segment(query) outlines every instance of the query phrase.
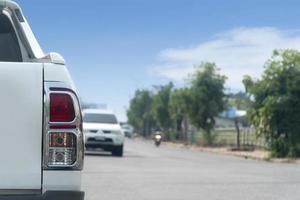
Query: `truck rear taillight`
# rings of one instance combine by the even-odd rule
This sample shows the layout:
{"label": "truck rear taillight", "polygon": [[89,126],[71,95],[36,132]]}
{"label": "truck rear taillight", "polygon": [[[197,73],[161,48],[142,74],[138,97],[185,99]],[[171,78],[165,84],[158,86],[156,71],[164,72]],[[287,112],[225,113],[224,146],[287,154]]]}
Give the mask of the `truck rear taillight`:
{"label": "truck rear taillight", "polygon": [[44,112],[45,116],[44,124],[45,122],[44,141],[44,169],[68,169],[81,170],[83,166],[83,148],[84,150],[82,127],[82,121],[80,107],[78,99],[75,93],[70,88],[55,85],[55,83],[45,83],[45,108]]}
{"label": "truck rear taillight", "polygon": [[76,135],[72,134],[74,133],[57,132],[53,132],[48,135],[49,137],[49,147],[52,148],[76,148]]}
{"label": "truck rear taillight", "polygon": [[76,153],[77,141],[76,137],[77,136],[72,133],[58,132],[48,133],[49,139],[49,148],[48,165],[57,166],[71,165],[75,163],[76,159]]}
{"label": "truck rear taillight", "polygon": [[75,113],[73,101],[70,95],[62,93],[54,93],[50,94],[50,122],[69,122],[73,121],[75,117]]}

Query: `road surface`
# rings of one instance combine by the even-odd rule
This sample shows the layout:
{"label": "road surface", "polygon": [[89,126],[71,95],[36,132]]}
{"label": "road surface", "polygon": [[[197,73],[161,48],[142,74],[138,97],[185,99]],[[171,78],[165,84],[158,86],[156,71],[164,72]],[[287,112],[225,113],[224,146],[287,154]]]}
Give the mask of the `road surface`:
{"label": "road surface", "polygon": [[123,158],[113,157],[106,153],[102,152],[89,152],[85,159],[85,167],[83,173],[82,181],[83,189],[86,193],[86,200],[198,200],[202,199],[213,200],[300,200],[300,165],[294,164],[284,164],[250,160],[224,155],[192,151],[163,145],[157,149],[152,142],[138,139],[126,140],[125,154]]}

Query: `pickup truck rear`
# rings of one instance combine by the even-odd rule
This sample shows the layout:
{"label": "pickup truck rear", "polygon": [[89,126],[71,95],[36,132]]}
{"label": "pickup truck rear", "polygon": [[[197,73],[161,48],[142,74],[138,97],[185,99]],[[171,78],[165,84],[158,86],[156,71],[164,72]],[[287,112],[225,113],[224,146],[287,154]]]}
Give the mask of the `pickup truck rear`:
{"label": "pickup truck rear", "polygon": [[70,199],[75,200],[84,199],[84,194],[81,190],[81,172],[83,165],[84,146],[83,141],[81,112],[76,90],[65,64],[63,57],[56,53],[44,54],[33,34],[20,8],[15,2],[8,0],[0,0],[0,90],[1,94],[0,103],[0,160],[0,199]]}

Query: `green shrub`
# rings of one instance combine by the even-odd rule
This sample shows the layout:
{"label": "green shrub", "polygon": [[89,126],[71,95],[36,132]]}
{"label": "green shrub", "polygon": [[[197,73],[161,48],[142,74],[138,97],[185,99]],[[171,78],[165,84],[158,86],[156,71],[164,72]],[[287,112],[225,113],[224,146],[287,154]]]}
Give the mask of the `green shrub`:
{"label": "green shrub", "polygon": [[166,139],[166,140],[171,141],[176,141],[177,134],[176,131],[168,131],[168,133],[167,131],[165,135]]}
{"label": "green shrub", "polygon": [[281,158],[285,157],[294,158],[300,157],[300,143],[296,141],[296,144],[295,141],[292,141],[292,142],[284,138],[279,138],[272,142],[271,147],[271,156],[274,157]]}
{"label": "green shrub", "polygon": [[283,138],[280,138],[274,141],[272,141],[271,146],[271,156],[274,157],[280,158],[281,157],[286,157],[288,155],[289,149],[289,148],[286,142],[285,142]]}

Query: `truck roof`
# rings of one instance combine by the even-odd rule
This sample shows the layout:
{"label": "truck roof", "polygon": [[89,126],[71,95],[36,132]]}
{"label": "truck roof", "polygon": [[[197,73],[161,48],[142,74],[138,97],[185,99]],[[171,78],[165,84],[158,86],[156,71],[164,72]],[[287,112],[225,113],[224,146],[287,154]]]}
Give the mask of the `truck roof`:
{"label": "truck roof", "polygon": [[52,62],[52,63],[65,65],[65,61],[63,57],[59,54],[54,52],[52,52],[48,54],[44,54],[44,53],[36,39],[19,5],[15,2],[11,0],[0,0],[0,12],[2,9],[6,10],[10,10],[10,15],[12,15],[16,16],[17,20],[13,22],[16,27],[16,31],[18,35],[22,35],[21,39],[23,44],[32,56],[33,60],[31,61],[36,62],[36,61],[41,62]]}
{"label": "truck roof", "polygon": [[16,28],[19,35],[23,35],[26,41],[22,41],[32,52],[34,58],[39,59],[45,57],[45,55],[37,41],[25,17],[22,12],[21,8],[20,7],[16,2],[9,0],[0,0],[0,10],[10,10],[10,14],[8,15],[14,15],[18,19],[15,23]]}
{"label": "truck roof", "polygon": [[15,9],[18,8],[20,9],[19,5],[15,2],[10,0],[0,0],[0,6],[3,7],[7,7]]}

